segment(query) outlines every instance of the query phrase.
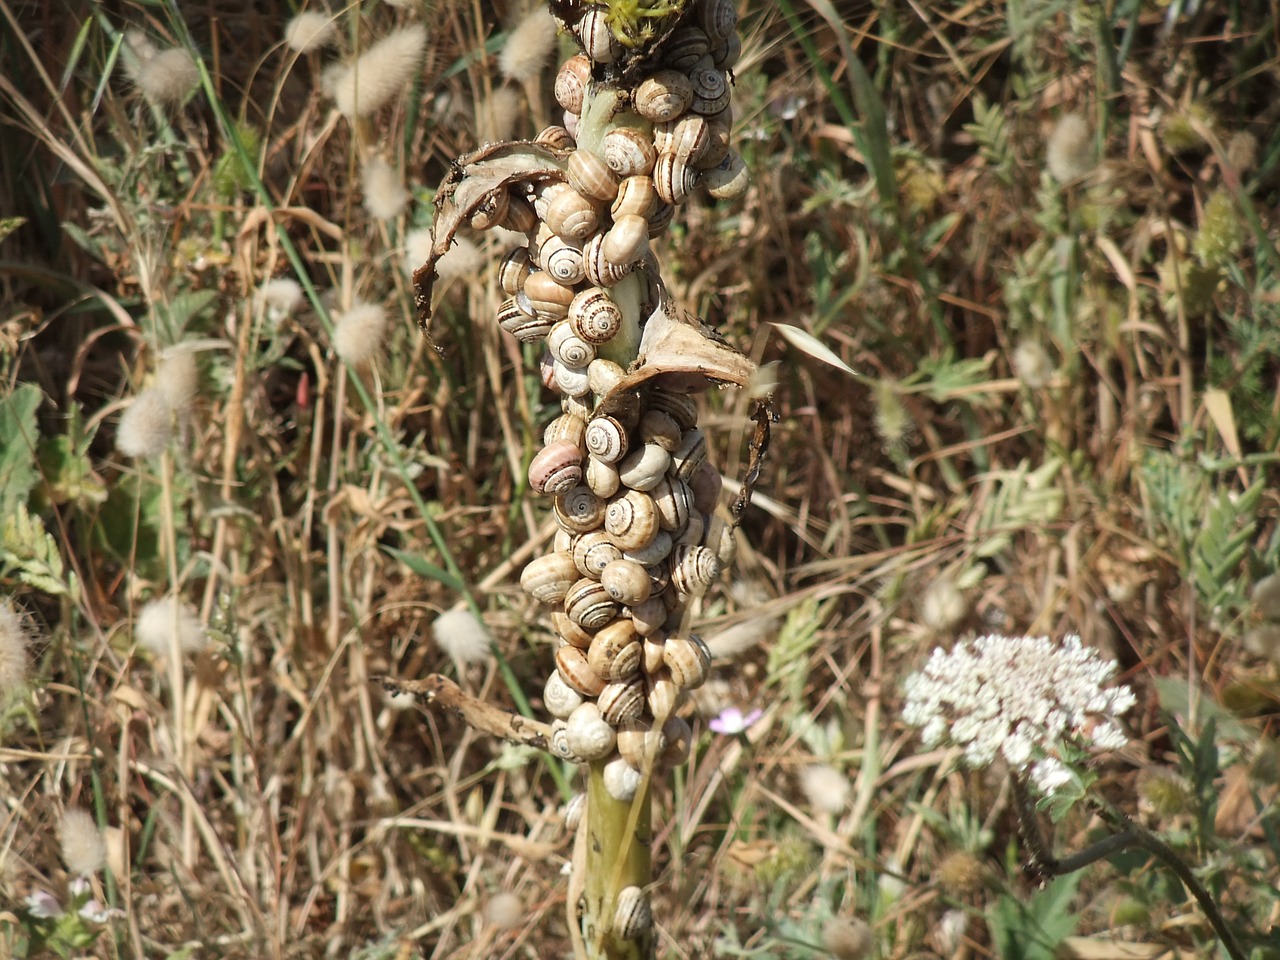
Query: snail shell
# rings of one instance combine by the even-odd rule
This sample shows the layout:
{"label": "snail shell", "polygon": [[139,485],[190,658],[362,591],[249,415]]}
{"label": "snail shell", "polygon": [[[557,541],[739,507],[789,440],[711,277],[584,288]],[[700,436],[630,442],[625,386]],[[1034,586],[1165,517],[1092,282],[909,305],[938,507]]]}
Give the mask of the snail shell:
{"label": "snail shell", "polygon": [[644,682],[638,675],[625,680],[615,681],[607,684],[597,699],[597,703],[605,720],[616,728],[621,725],[639,718],[647,705]]}
{"label": "snail shell", "polygon": [[652,591],[652,584],[645,567],[634,561],[621,558],[608,563],[600,574],[600,581],[611,597],[623,605],[630,606],[643,602],[648,599]]}
{"label": "snail shell", "polygon": [[576,368],[586,368],[596,356],[595,346],[578,337],[570,323],[566,320],[556,323],[547,334],[547,345],[554,357],[566,366]]}
{"label": "snail shell", "polygon": [[611,261],[605,255],[603,249],[604,233],[596,233],[584,246],[584,258],[587,281],[599,287],[611,287],[633,270],[635,264],[618,264]]}
{"label": "snail shell", "polygon": [[587,662],[585,650],[569,645],[564,645],[557,649],[555,656],[557,669],[565,683],[585,697],[596,697],[603,689],[606,682],[593,672]]}
{"label": "snail shell", "polygon": [[689,487],[683,480],[664,476],[651,492],[658,510],[660,527],[666,531],[682,531],[690,520],[693,504],[692,492]]}
{"label": "snail shell", "polygon": [[665,641],[667,637],[665,631],[660,630],[651,635],[642,637],[642,672],[646,675],[652,675],[664,666]]}
{"label": "snail shell", "polygon": [[731,93],[724,73],[713,66],[694,70],[689,77],[693,95],[690,108],[693,112],[704,116],[717,114],[729,106]]}
{"label": "snail shell", "polygon": [[671,582],[672,562],[669,557],[645,567],[651,581],[651,593],[660,594],[666,591]]}
{"label": "snail shell", "polygon": [[557,719],[552,723],[552,732],[549,741],[549,745],[552,753],[561,758],[573,762],[579,762],[581,758],[577,757],[568,742],[566,725],[565,721]]}
{"label": "snail shell", "polygon": [[564,822],[566,831],[570,833],[576,833],[585,813],[586,793],[578,793],[573,796],[563,809]]}
{"label": "snail shell", "polygon": [[604,568],[623,557],[621,551],[606,531],[593,529],[577,537],[572,549],[572,557],[577,571],[584,577],[599,580]]}
{"label": "snail shell", "polygon": [[542,438],[544,446],[559,440],[570,440],[577,446],[581,446],[585,432],[586,422],[574,414],[563,414],[550,422],[544,431]]}
{"label": "snail shell", "polygon": [[545,220],[550,203],[562,194],[572,189],[568,184],[562,181],[549,181],[535,186],[532,194],[535,213],[539,220]]}
{"label": "snail shell", "polygon": [[650,765],[647,755],[650,746],[659,753],[663,745],[660,741],[660,733],[652,729],[651,724],[646,720],[638,717],[620,724],[616,732],[616,743],[619,754],[635,769],[642,771],[648,769]]}
{"label": "snail shell", "polygon": [[510,195],[506,189],[499,189],[485,196],[471,214],[468,222],[472,228],[478,230],[486,230],[503,222],[507,214],[510,201]]}
{"label": "snail shell", "polygon": [[647,132],[631,127],[615,127],[605,134],[601,146],[603,156],[608,167],[619,179],[648,174],[653,168],[657,155],[652,138]]}
{"label": "snail shell", "polygon": [[729,150],[725,157],[717,166],[703,171],[702,182],[709,195],[716,199],[730,200],[739,198],[745,194],[750,185],[750,174],[740,154],[733,150]]}
{"label": "snail shell", "polygon": [[547,201],[543,217],[546,223],[556,235],[570,241],[585,241],[596,232],[600,224],[600,209],[596,203],[566,184],[562,184],[563,190],[555,194]]}
{"label": "snail shell", "polygon": [[731,35],[735,30],[738,18],[734,0],[700,0],[697,16],[699,24],[711,43],[721,40]]}
{"label": "snail shell", "polygon": [[606,343],[618,333],[622,322],[622,312],[603,287],[593,286],[581,291],[573,297],[567,309],[568,318],[578,336],[591,343],[598,344]]}
{"label": "snail shell", "polygon": [[618,193],[611,207],[611,214],[615,221],[623,216],[631,214],[647,218],[658,199],[651,175],[643,176],[631,176],[621,181]]}
{"label": "snail shell", "polygon": [[549,389],[555,389],[554,370],[554,359],[549,351],[544,351],[539,360],[539,377],[542,384]]}
{"label": "snail shell", "polygon": [[588,662],[594,672],[607,681],[619,681],[635,676],[640,670],[642,649],[639,635],[629,619],[620,618],[605,626],[597,633],[588,650]]}
{"label": "snail shell", "polygon": [[742,42],[737,33],[733,32],[723,40],[713,45],[709,52],[713,58],[714,66],[718,69],[727,70],[735,66],[740,58],[742,50]]}
{"label": "snail shell", "polygon": [[537,221],[537,216],[530,202],[526,199],[517,196],[510,199],[505,220],[503,225],[516,232],[525,233],[535,228]]}
{"label": "snail shell", "polygon": [[575,755],[588,762],[601,759],[612,753],[616,744],[616,732],[604,719],[595,703],[587,702],[575,709],[566,722],[566,737],[570,748]]}
{"label": "snail shell", "polygon": [[662,727],[662,738],[664,745],[660,758],[662,763],[671,766],[682,764],[688,760],[691,748],[692,732],[687,722],[682,718],[672,715],[667,718]]}
{"label": "snail shell", "polygon": [[649,637],[655,635],[663,628],[668,612],[664,603],[660,597],[650,595],[650,598],[631,607],[630,611],[633,624],[637,632],[644,637]]}
{"label": "snail shell", "polygon": [[589,457],[585,478],[588,486],[597,496],[603,499],[607,499],[615,494],[620,486],[620,480],[615,465],[600,460],[594,457]]}
{"label": "snail shell", "polygon": [[559,150],[571,150],[576,147],[575,138],[564,125],[548,125],[535,136],[535,142]]}
{"label": "snail shell", "polygon": [[545,707],[552,716],[561,719],[567,719],[577,707],[584,702],[582,695],[564,682],[558,671],[553,671],[544,685],[543,700]]}
{"label": "snail shell", "polygon": [[682,690],[672,677],[668,668],[664,667],[646,677],[646,701],[652,716],[660,723],[673,714],[680,704],[682,697]]}
{"label": "snail shell", "polygon": [[571,113],[581,114],[586,88],[591,79],[591,62],[584,54],[578,54],[568,59],[561,66],[557,74],[554,86],[554,96],[561,108]]}
{"label": "snail shell", "polygon": [[[641,888],[635,885],[624,887],[618,894],[613,922],[613,932],[615,936],[624,940],[637,940],[648,934],[652,928],[652,914],[648,900]],[[628,766],[627,770],[635,776],[636,785],[638,789],[640,774]],[[605,775],[607,777],[610,764],[606,766]]]}
{"label": "snail shell", "polygon": [[703,116],[692,114],[681,118],[675,122],[669,143],[664,152],[670,152],[690,166],[695,166],[711,143],[711,125]]}
{"label": "snail shell", "polygon": [[682,479],[687,479],[706,458],[707,449],[706,438],[701,430],[695,427],[684,431],[679,445],[671,456],[671,471],[673,475]]}
{"label": "snail shell", "polygon": [[591,151],[580,148],[571,153],[567,162],[567,176],[570,186],[585,197],[607,202],[611,202],[618,193],[619,179],[602,156]]}
{"label": "snail shell", "polygon": [[590,386],[586,368],[568,366],[558,359],[553,359],[553,378],[555,388],[565,395],[572,396],[584,396],[590,394]]}
{"label": "snail shell", "polygon": [[723,161],[730,151],[731,125],[731,111],[726,110],[721,118],[708,118],[708,142],[701,155],[695,160],[690,161],[691,165],[702,170],[716,167]]}
{"label": "snail shell", "polygon": [[693,636],[688,638],[678,637],[669,637],[664,645],[664,665],[669,672],[672,680],[681,690],[688,690],[703,685],[710,670],[711,656],[709,650],[700,638]]}
{"label": "snail shell", "polygon": [[639,448],[633,450],[618,463],[619,476],[623,485],[632,489],[645,492],[652,491],[662,481],[671,462],[671,454],[656,444],[645,444]]}
{"label": "snail shell", "polygon": [[583,477],[582,463],[583,455],[581,449],[571,440],[560,440],[542,448],[530,461],[528,475],[531,488],[537,493],[553,495],[566,492],[581,482]]}
{"label": "snail shell", "polygon": [[540,317],[554,321],[567,317],[569,306],[574,297],[573,289],[556,281],[552,275],[545,271],[538,271],[530,274],[525,281],[522,292],[527,296],[532,307]]}
{"label": "snail shell", "polygon": [[607,22],[608,11],[605,7],[595,6],[587,10],[574,26],[573,31],[587,56],[598,65],[611,63],[619,57],[623,50],[622,46],[614,36],[611,28]]}
{"label": "snail shell", "polygon": [[659,563],[669,555],[673,547],[673,537],[665,530],[659,529],[651,542],[640,548],[622,551],[624,558],[635,561],[645,567],[649,567]]}
{"label": "snail shell", "polygon": [[717,555],[706,547],[684,544],[676,546],[672,554],[672,582],[678,591],[685,594],[690,594],[703,591],[717,580],[721,571],[721,564]]}
{"label": "snail shell", "polygon": [[635,549],[645,546],[653,540],[659,529],[657,510],[649,494],[634,490],[629,490],[611,500],[606,508],[605,529],[612,536],[619,547],[625,550]]}
{"label": "snail shell", "polygon": [[673,204],[659,200],[648,218],[649,236],[653,238],[660,236],[670,224],[674,216],[675,208]]}
{"label": "snail shell", "polygon": [[656,193],[664,202],[675,205],[682,203],[692,191],[697,182],[697,171],[680,159],[673,153],[663,153],[658,158],[653,175]]}
{"label": "snail shell", "polygon": [[[603,785],[611,797],[620,802],[629,802],[635,797],[642,778],[640,773],[629,765],[619,756],[606,764],[602,773]],[[615,920],[615,934],[621,936]],[[619,899],[619,911],[621,908],[621,899]],[[624,892],[628,889],[640,889],[636,888],[624,888]]]}
{"label": "snail shell", "polygon": [[709,514],[713,512],[719,500],[723,482],[719,472],[705,459],[692,472],[687,481],[691,490],[695,509],[701,513]]}
{"label": "snail shell", "polygon": [[557,496],[554,507],[555,517],[561,529],[577,534],[584,534],[597,529],[603,522],[605,507],[604,501],[599,498],[584,484],[580,484]]}
{"label": "snail shell", "polygon": [[559,283],[566,285],[576,284],[585,277],[585,266],[580,241],[564,239],[555,235],[540,247],[539,257],[542,267]]}
{"label": "snail shell", "polygon": [[578,579],[578,570],[571,553],[553,552],[534,559],[523,570],[521,576],[521,586],[524,591],[536,600],[546,603],[554,603],[563,599],[569,589]]}
{"label": "snail shell", "polygon": [[657,122],[675,119],[688,109],[693,98],[693,87],[686,74],[674,69],[663,69],[652,74],[638,85],[633,96],[636,112],[646,119]]}
{"label": "snail shell", "polygon": [[552,611],[552,623],[558,635],[568,644],[584,650],[588,649],[594,637],[594,633],[571,621],[562,609]]}
{"label": "snail shell", "polygon": [[565,612],[571,620],[588,629],[598,629],[604,626],[619,613],[619,606],[608,594],[598,581],[585,577],[575,582],[564,595]]}
{"label": "snail shell", "polygon": [[652,389],[649,394],[648,405],[649,409],[663,411],[673,418],[682,431],[693,429],[697,422],[697,408],[696,401],[687,394],[681,394],[659,389]]}
{"label": "snail shell", "polygon": [[580,115],[565,110],[562,114],[562,124],[570,137],[575,143],[579,134],[580,119]]}
{"label": "snail shell", "polygon": [[665,56],[664,61],[668,66],[683,73],[687,73],[698,59],[709,52],[709,41],[706,33],[698,26],[683,26],[673,31],[664,45]]}
{"label": "snail shell", "polygon": [[606,415],[597,415],[588,422],[584,434],[584,444],[588,453],[595,459],[608,464],[616,463],[627,454],[629,445],[627,429],[617,419]]}
{"label": "snail shell", "polygon": [[526,247],[516,247],[507,253],[501,262],[498,271],[498,283],[506,295],[514,297],[521,290],[526,279],[531,272],[529,252]]}
{"label": "snail shell", "polygon": [[685,523],[675,536],[677,546],[697,546],[702,544],[706,527],[706,521],[703,514],[695,510],[689,513]]}
{"label": "snail shell", "polygon": [[626,374],[624,369],[614,361],[598,357],[588,365],[588,379],[591,392],[598,396],[605,396],[611,393],[618,384],[622,381]]}
{"label": "snail shell", "polygon": [[664,411],[649,409],[642,415],[639,427],[641,438],[645,443],[654,443],[671,453],[678,449],[682,434],[681,428],[670,415]]}
{"label": "snail shell", "polygon": [[572,545],[572,534],[562,529],[558,529],[553,536],[552,541],[553,551],[560,552],[571,551]]}
{"label": "snail shell", "polygon": [[549,320],[525,309],[528,299],[519,294],[503,301],[498,310],[498,325],[522,342],[535,342],[545,337],[550,330],[551,324]]}
{"label": "snail shell", "polygon": [[648,220],[643,215],[625,214],[616,218],[613,226],[606,232],[602,247],[602,253],[610,262],[622,265],[631,264],[640,259],[649,248]]}

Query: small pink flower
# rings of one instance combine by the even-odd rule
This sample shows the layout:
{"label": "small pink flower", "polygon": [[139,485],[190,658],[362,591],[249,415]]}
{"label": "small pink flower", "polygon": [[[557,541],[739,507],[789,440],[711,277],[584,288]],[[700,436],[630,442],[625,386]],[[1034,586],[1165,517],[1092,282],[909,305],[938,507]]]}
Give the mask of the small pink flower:
{"label": "small pink flower", "polygon": [[737,706],[727,708],[709,722],[710,729],[722,735],[736,735],[742,733],[763,716],[763,710],[759,708],[754,709],[745,715]]}
{"label": "small pink flower", "polygon": [[25,898],[25,905],[31,916],[40,919],[61,917],[63,909],[54,895],[42,889],[37,890]]}

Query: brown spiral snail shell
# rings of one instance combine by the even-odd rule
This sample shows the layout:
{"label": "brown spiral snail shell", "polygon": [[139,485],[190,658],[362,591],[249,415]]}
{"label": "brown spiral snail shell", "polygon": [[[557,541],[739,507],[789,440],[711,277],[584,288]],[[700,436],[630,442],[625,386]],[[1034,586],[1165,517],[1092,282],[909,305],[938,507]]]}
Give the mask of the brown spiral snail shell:
{"label": "brown spiral snail shell", "polygon": [[602,287],[588,287],[574,295],[566,310],[569,320],[578,336],[590,343],[599,344],[606,343],[618,333],[622,322],[622,312]]}
{"label": "brown spiral snail shell", "polygon": [[583,478],[582,462],[583,456],[581,449],[570,440],[559,440],[542,448],[531,460],[528,471],[530,486],[536,493],[553,495],[566,492],[581,482]]}
{"label": "brown spiral snail shell", "polygon": [[669,121],[679,116],[689,108],[694,96],[693,86],[687,76],[676,69],[664,69],[656,72],[641,82],[634,92],[633,99],[636,112],[646,119],[656,122]]}

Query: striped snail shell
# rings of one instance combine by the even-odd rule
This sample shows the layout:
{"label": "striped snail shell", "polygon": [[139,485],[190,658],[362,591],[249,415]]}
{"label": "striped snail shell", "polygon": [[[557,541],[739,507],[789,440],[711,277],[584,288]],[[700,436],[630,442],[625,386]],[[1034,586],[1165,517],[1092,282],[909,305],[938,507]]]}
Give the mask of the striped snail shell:
{"label": "striped snail shell", "polygon": [[658,199],[651,175],[631,176],[621,181],[618,194],[611,205],[611,215],[616,220],[625,215],[632,214],[644,217],[648,216]]}
{"label": "striped snail shell", "polygon": [[568,553],[553,552],[534,559],[523,570],[521,576],[521,586],[524,591],[536,600],[546,603],[554,603],[563,599],[569,588],[577,581],[578,571],[572,555]]}
{"label": "striped snail shell", "polygon": [[587,452],[594,458],[605,463],[613,464],[622,459],[627,453],[629,445],[627,429],[617,419],[606,415],[597,415],[588,422],[584,434],[584,442]]}
{"label": "striped snail shell", "polygon": [[673,766],[685,763],[689,757],[691,748],[692,732],[688,723],[683,718],[672,715],[667,718],[662,727],[662,738],[664,746],[659,758],[664,765]]}
{"label": "striped snail shell", "polygon": [[623,48],[614,35],[607,21],[608,9],[602,6],[593,6],[586,11],[574,26],[573,31],[587,56],[597,64],[610,64],[621,55]]}
{"label": "striped snail shell", "polygon": [[646,443],[654,443],[671,453],[678,448],[682,432],[680,427],[670,415],[664,411],[649,409],[642,414],[639,428],[641,439]]}
{"label": "striped snail shell", "polygon": [[597,203],[565,184],[564,189],[556,193],[548,200],[543,217],[546,223],[556,235],[571,241],[585,241],[595,233],[600,223],[600,211]]}
{"label": "striped snail shell", "polygon": [[505,220],[503,225],[516,232],[525,233],[535,228],[537,221],[537,216],[530,201],[517,195],[510,199]]}
{"label": "striped snail shell", "polygon": [[630,610],[633,624],[640,635],[644,637],[649,637],[658,633],[663,627],[667,614],[665,605],[660,597],[651,596],[647,601],[632,606]]}
{"label": "striped snail shell", "polygon": [[583,253],[587,280],[597,287],[611,287],[631,272],[635,264],[617,264],[605,256],[603,249],[604,233],[597,233],[585,244]]}
{"label": "striped snail shell", "polygon": [[648,599],[652,590],[652,585],[645,567],[634,561],[620,558],[606,565],[600,575],[600,581],[611,597],[623,605],[630,606],[640,603]]}
{"label": "striped snail shell", "polygon": [[705,170],[718,166],[728,154],[731,147],[732,110],[726,110],[717,117],[708,117],[708,143],[699,157],[689,162],[697,169]]}
{"label": "striped snail shell", "polygon": [[651,492],[658,510],[660,527],[667,531],[681,531],[689,521],[693,505],[693,498],[690,488],[683,480],[664,476]]}
{"label": "striped snail shell", "polygon": [[580,241],[564,239],[558,236],[554,236],[540,246],[539,254],[541,265],[557,282],[566,285],[576,284],[585,277],[585,265]]}
{"label": "striped snail shell", "polygon": [[581,339],[574,331],[572,326],[566,319],[553,325],[547,336],[547,345],[555,358],[567,366],[577,368],[586,368],[596,356],[596,346]]}
{"label": "striped snail shell", "polygon": [[710,669],[711,657],[709,650],[699,637],[669,637],[664,645],[664,664],[672,679],[681,690],[692,689],[702,685],[706,679]]}
{"label": "striped snail shell", "polygon": [[651,676],[664,666],[664,658],[665,642],[667,635],[665,631],[659,630],[652,634],[644,636],[642,642],[642,672]]}
{"label": "striped snail shell", "polygon": [[660,528],[649,543],[637,549],[628,549],[623,551],[623,557],[647,567],[657,564],[669,556],[673,548],[673,538],[669,532]]}
{"label": "striped snail shell", "polygon": [[586,629],[570,620],[561,608],[552,612],[552,623],[558,636],[562,638],[565,643],[583,650],[588,649],[594,637],[594,632]]}
{"label": "striped snail shell", "polygon": [[738,19],[734,0],[699,0],[697,15],[699,25],[712,43],[730,36],[735,31]]}
{"label": "striped snail shell", "polygon": [[545,707],[552,716],[561,719],[567,719],[572,712],[584,702],[582,695],[567,684],[560,675],[558,671],[553,671],[544,685],[543,700]]}
{"label": "striped snail shell", "polygon": [[593,529],[580,535],[574,543],[571,556],[577,571],[584,577],[599,580],[604,569],[610,564],[622,558],[622,551],[612,540],[609,534],[605,531]]}
{"label": "striped snail shell", "polygon": [[606,508],[605,529],[615,540],[619,547],[625,550],[640,548],[651,542],[657,534],[659,527],[656,507],[648,494],[629,489],[626,493],[611,500]]}
{"label": "striped snail shell", "polygon": [[[602,779],[605,789],[612,798],[620,802],[629,802],[634,799],[642,779],[641,774],[619,756],[606,764],[602,772]],[[615,935],[622,936],[617,919],[615,919]],[[621,917],[621,898],[619,904],[617,917]],[[623,890],[640,889],[628,887]]]}
{"label": "striped snail shell", "polygon": [[706,530],[706,519],[701,512],[694,510],[689,513],[683,526],[674,534],[677,546],[697,546],[702,545]]}
{"label": "striped snail shell", "polygon": [[566,593],[564,598],[565,612],[571,620],[588,629],[599,629],[619,614],[619,606],[608,594],[598,581],[584,577],[573,584]]}
{"label": "striped snail shell", "polygon": [[602,247],[602,253],[610,262],[621,265],[632,264],[643,256],[649,247],[648,221],[645,216],[625,214],[616,218],[612,227],[606,232]]}
{"label": "striped snail shell", "polygon": [[586,804],[586,793],[579,793],[574,795],[564,807],[563,813],[566,832],[575,833],[584,816]]}
{"label": "striped snail shell", "polygon": [[562,151],[572,150],[576,147],[575,138],[564,125],[549,125],[540,131],[535,138],[535,142]]}
{"label": "striped snail shell", "polygon": [[750,173],[740,154],[731,149],[717,166],[703,171],[702,182],[709,195],[716,199],[732,200],[742,197],[750,187]]}
{"label": "striped snail shell", "polygon": [[669,204],[677,205],[683,202],[692,191],[697,182],[697,171],[680,159],[673,153],[663,153],[658,158],[653,174],[655,189],[660,199]]}
{"label": "striped snail shell", "polygon": [[591,392],[598,396],[605,396],[611,393],[626,375],[624,369],[614,361],[598,357],[588,365],[588,379]]}
{"label": "striped snail shell", "polygon": [[685,594],[690,594],[704,590],[717,580],[721,572],[721,564],[719,558],[712,550],[701,546],[682,544],[676,546],[672,554],[672,582],[678,591]]}
{"label": "striped snail shell", "polygon": [[706,33],[698,26],[682,26],[673,31],[664,45],[664,61],[666,65],[683,73],[687,73],[699,57],[709,53],[709,41]]}
{"label": "striped snail shell", "polygon": [[616,730],[616,743],[619,754],[634,768],[642,771],[649,768],[647,752],[652,745],[659,752],[662,746],[659,742],[660,733],[654,730],[648,721],[639,716],[635,719],[623,722]]}
{"label": "striped snail shell", "polygon": [[580,119],[580,115],[565,110],[562,114],[562,124],[570,137],[575,143],[579,135]]}
{"label": "striped snail shell", "polygon": [[580,484],[557,496],[554,507],[555,517],[561,529],[576,534],[584,534],[597,529],[603,523],[605,504],[584,484]]}
{"label": "striped snail shell", "polygon": [[571,153],[567,162],[567,173],[568,183],[580,194],[600,201],[611,202],[618,192],[619,179],[600,154],[580,148]]}
{"label": "striped snail shell", "polygon": [[556,77],[554,87],[554,96],[561,108],[571,113],[581,114],[586,88],[591,79],[591,62],[584,54],[578,54],[565,61],[561,66]]}
{"label": "striped snail shell", "polygon": [[601,146],[604,159],[608,167],[620,180],[634,176],[647,175],[653,168],[657,155],[651,135],[637,128],[624,126],[614,128],[605,134]]}
{"label": "striped snail shell", "polygon": [[526,247],[520,246],[509,251],[502,260],[498,269],[498,280],[503,292],[509,296],[515,296],[522,288],[525,280],[531,272],[529,253]]}
{"label": "striped snail shell", "polygon": [[629,619],[620,618],[603,627],[596,635],[588,650],[588,663],[594,672],[607,681],[623,680],[635,675],[640,671],[641,649],[640,637]]}
{"label": "striped snail shell", "polygon": [[[670,224],[674,216],[675,208],[673,204],[659,200],[647,219],[650,238],[655,238],[661,236]],[[656,299],[650,302],[656,304]]]}
{"label": "striped snail shell", "polygon": [[659,670],[646,676],[646,699],[649,710],[656,722],[662,722],[679,707],[682,697],[682,690],[672,677],[668,668],[664,666]]}
{"label": "striped snail shell", "polygon": [[532,197],[535,213],[539,220],[545,220],[550,203],[562,194],[572,189],[568,184],[562,181],[547,181],[534,187]]}
{"label": "striped snail shell", "polygon": [[693,93],[690,108],[693,112],[704,116],[717,114],[729,105],[731,94],[724,72],[712,67],[693,70],[689,78]]}
{"label": "striped snail shell", "polygon": [[[554,358],[548,350],[544,350],[539,359],[539,370],[538,370],[540,382],[549,389],[555,389],[554,372]],[[548,333],[550,328],[548,325]]]}
{"label": "striped snail shell", "polygon": [[694,507],[698,512],[708,514],[713,513],[718,503],[723,483],[720,473],[705,459],[692,472],[686,481],[689,485],[692,493]]}
{"label": "striped snail shell", "polygon": [[589,457],[585,477],[587,485],[599,498],[606,499],[613,496],[620,487],[620,481],[615,465],[602,461],[595,457]]}
{"label": "striped snail shell", "polygon": [[714,65],[717,69],[726,70],[735,66],[740,58],[742,50],[742,42],[736,32],[732,32],[729,36],[713,45],[709,51],[713,59]]}
{"label": "striped snail shell", "polygon": [[530,486],[536,493],[553,495],[566,492],[581,482],[583,478],[582,462],[583,456],[581,449],[571,440],[559,440],[542,448],[531,460],[528,470]]}
{"label": "striped snail shell", "polygon": [[535,312],[542,318],[553,320],[563,319],[567,315],[574,296],[572,287],[561,284],[547,271],[535,271],[527,277],[522,291],[528,299]]}
{"label": "striped snail shell", "polygon": [[644,567],[650,578],[652,594],[661,594],[668,589],[671,583],[672,559],[668,557]]}
{"label": "striped snail shell", "polygon": [[644,79],[636,88],[633,97],[636,112],[646,119],[656,122],[668,121],[676,118],[687,110],[693,98],[693,87],[688,77],[682,72],[672,69],[662,69]]}
{"label": "striped snail shell", "polygon": [[535,228],[526,235],[531,264],[540,268],[542,264],[542,253],[544,246],[558,236],[547,223],[539,221]]}
{"label": "striped snail shell", "polygon": [[647,492],[652,491],[663,480],[671,460],[671,455],[658,444],[645,444],[633,450],[618,463],[619,475],[623,485],[635,490]]}
{"label": "striped snail shell", "polygon": [[578,336],[591,343],[600,344],[608,342],[618,333],[622,322],[622,314],[605,289],[594,285],[574,295],[567,309],[568,318]]}
{"label": "striped snail shell", "polygon": [[593,672],[587,662],[585,650],[569,645],[565,645],[558,648],[555,655],[557,669],[565,683],[585,697],[597,697],[605,686],[605,681]]}
{"label": "striped snail shell", "polygon": [[616,728],[639,718],[647,705],[644,682],[638,675],[627,679],[607,683],[597,699],[597,704],[605,720]]}
{"label": "striped snail shell", "polygon": [[664,152],[670,152],[690,166],[696,165],[711,143],[711,126],[705,117],[695,114],[690,114],[676,121],[671,134],[670,142]]}
{"label": "striped snail shell", "polygon": [[687,431],[695,427],[697,423],[697,405],[695,400],[687,394],[681,394],[659,389],[654,389],[649,392],[648,405],[649,409],[665,412],[673,418],[682,431]]}
{"label": "striped snail shell", "polygon": [[[652,914],[648,900],[641,888],[635,885],[624,887],[618,894],[613,922],[613,934],[624,940],[637,940],[647,935],[652,928]],[[639,772],[628,769],[635,774],[637,787],[639,782]]]}
{"label": "striped snail shell", "polygon": [[602,759],[612,753],[616,744],[616,732],[604,719],[595,703],[587,702],[575,709],[566,722],[566,737],[570,748],[576,756],[587,762]]}
{"label": "striped snail shell", "polygon": [[522,342],[535,342],[545,337],[551,328],[551,322],[547,319],[524,309],[523,304],[528,303],[527,299],[518,295],[504,300],[498,309],[498,323],[502,329],[510,333]]}
{"label": "striped snail shell", "polygon": [[510,201],[510,195],[504,187],[486,195],[470,215],[469,223],[472,228],[478,230],[486,230],[503,222],[507,214]]}
{"label": "striped snail shell", "polygon": [[574,414],[563,414],[552,421],[544,430],[542,438],[544,446],[559,440],[570,440],[577,446],[581,446],[585,433],[586,422],[580,417]]}
{"label": "striped snail shell", "polygon": [[681,479],[687,479],[706,458],[707,450],[706,438],[701,430],[695,427],[684,431],[679,445],[671,454],[671,471],[673,475]]}
{"label": "striped snail shell", "polygon": [[569,366],[558,359],[553,359],[553,375],[554,387],[563,394],[570,396],[587,396],[590,392],[590,386],[586,368]]}

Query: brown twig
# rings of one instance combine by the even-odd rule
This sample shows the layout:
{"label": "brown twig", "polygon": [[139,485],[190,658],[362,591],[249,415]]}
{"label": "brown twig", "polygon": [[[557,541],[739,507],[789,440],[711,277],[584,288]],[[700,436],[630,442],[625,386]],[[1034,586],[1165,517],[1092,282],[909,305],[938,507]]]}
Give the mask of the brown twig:
{"label": "brown twig", "polygon": [[500,709],[461,690],[456,683],[441,674],[433,674],[419,680],[404,680],[383,676],[373,678],[390,692],[412,694],[425,706],[445,709],[453,713],[478,732],[550,752],[551,727],[547,724]]}

